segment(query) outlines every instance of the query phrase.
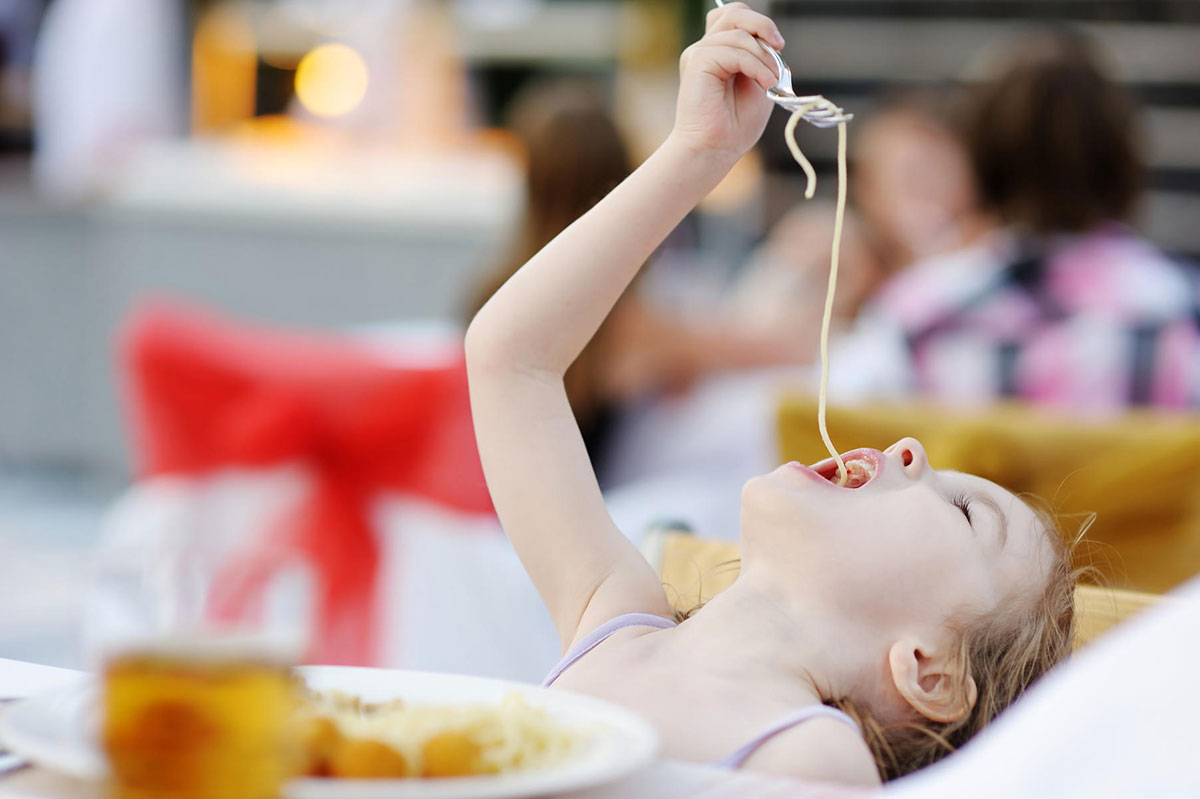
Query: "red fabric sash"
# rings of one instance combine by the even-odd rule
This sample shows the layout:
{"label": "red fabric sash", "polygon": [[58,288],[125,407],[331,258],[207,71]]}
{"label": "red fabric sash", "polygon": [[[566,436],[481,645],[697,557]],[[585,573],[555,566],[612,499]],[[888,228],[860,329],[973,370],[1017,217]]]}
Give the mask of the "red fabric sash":
{"label": "red fabric sash", "polygon": [[308,659],[313,662],[366,665],[375,662],[379,545],[368,516],[369,502],[381,490],[404,492],[466,512],[493,512],[476,450],[461,348],[448,363],[409,369],[390,364],[357,343],[339,336],[280,331],[242,324],[178,305],[157,303],[139,309],[128,322],[121,345],[141,476],[200,475],[228,467],[267,467],[300,461],[310,467],[317,481],[310,497],[286,519],[241,549],[214,581],[208,608],[213,621],[230,624],[251,619],[260,608],[263,589],[276,569],[298,560],[309,567],[317,582],[315,633]]}

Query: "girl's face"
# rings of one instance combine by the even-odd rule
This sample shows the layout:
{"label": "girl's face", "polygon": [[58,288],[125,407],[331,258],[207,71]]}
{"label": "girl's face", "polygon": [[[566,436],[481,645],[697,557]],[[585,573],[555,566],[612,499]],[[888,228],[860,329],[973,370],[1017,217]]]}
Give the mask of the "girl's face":
{"label": "girl's face", "polygon": [[871,620],[893,631],[928,624],[939,625],[959,611],[987,611],[1006,598],[1044,586],[1054,556],[1045,526],[1024,501],[992,482],[969,474],[931,469],[920,441],[907,437],[883,451],[859,448],[842,456],[852,474],[847,487],[836,486],[836,465],[832,459],[810,467],[793,462],[749,481],[743,490],[742,513],[743,560],[747,569],[757,569],[826,607],[836,608],[861,622]]}

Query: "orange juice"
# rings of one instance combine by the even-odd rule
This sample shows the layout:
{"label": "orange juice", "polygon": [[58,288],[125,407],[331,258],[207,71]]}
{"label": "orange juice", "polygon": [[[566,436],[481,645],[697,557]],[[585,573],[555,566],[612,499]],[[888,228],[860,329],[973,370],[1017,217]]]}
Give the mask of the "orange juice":
{"label": "orange juice", "polygon": [[229,653],[200,655],[198,647],[194,652],[164,651],[124,655],[110,661],[105,671],[104,682],[102,743],[111,765],[113,799],[274,799],[289,774],[291,764],[285,727],[297,703],[291,677],[286,666]]}

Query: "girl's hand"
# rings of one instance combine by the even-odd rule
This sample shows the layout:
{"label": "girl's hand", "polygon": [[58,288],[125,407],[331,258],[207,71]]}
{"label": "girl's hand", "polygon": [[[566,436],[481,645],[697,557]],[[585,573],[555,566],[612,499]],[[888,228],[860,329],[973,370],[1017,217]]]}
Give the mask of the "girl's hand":
{"label": "girl's hand", "polygon": [[686,49],[681,56],[681,84],[672,136],[697,150],[725,154],[735,161],[747,152],[761,136],[774,105],[764,94],[778,79],[774,61],[755,38],[759,38],[778,49],[785,43],[773,21],[740,2],[734,2],[708,12],[705,37]]}

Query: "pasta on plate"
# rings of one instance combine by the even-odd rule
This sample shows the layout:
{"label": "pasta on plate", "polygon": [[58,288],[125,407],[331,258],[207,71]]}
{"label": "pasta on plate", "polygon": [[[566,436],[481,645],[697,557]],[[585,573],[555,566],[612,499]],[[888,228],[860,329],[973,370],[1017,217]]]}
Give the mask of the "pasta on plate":
{"label": "pasta on plate", "polygon": [[303,775],[314,777],[373,779],[465,777],[549,769],[568,760],[587,739],[586,731],[564,725],[514,692],[496,704],[474,703],[458,705],[405,703],[402,699],[370,704],[342,692],[310,693],[297,711],[296,726]]}

